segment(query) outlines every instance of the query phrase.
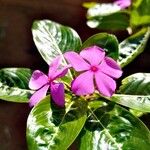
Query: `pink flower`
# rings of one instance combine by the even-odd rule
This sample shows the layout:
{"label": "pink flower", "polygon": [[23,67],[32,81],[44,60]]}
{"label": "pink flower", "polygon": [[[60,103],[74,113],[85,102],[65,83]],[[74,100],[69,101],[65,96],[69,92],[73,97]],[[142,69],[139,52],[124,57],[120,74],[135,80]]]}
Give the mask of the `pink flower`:
{"label": "pink flower", "polygon": [[121,7],[123,9],[130,6],[131,4],[131,0],[116,0],[114,3]]}
{"label": "pink flower", "polygon": [[91,94],[94,92],[95,88],[94,84],[96,84],[96,89],[104,96],[111,97],[114,92],[116,88],[116,83],[114,79],[115,79],[119,78],[122,74],[122,72],[120,68],[117,64],[112,58],[108,57],[105,56],[105,54],[104,50],[99,47],[95,46],[92,46],[81,51],[80,54],[70,51],[71,52],[66,52],[64,56],[65,56],[66,59],[72,66],[77,72],[81,72],[81,74],[72,82],[72,86],[71,88],[74,94],[79,95],[84,95]]}
{"label": "pink flower", "polygon": [[47,75],[46,75],[42,72],[38,70],[35,70],[33,73],[29,82],[29,88],[34,90],[38,90],[31,96],[29,103],[30,106],[34,106],[35,105],[41,100],[45,97],[48,90],[49,87],[50,89],[51,96],[54,102],[59,106],[63,107],[65,102],[64,97],[64,85],[61,83],[56,82],[55,79],[63,77],[67,73],[68,69],[68,67],[65,67],[61,69],[59,69],[60,64],[61,60],[61,57],[58,57],[53,61],[49,67],[48,77]]}

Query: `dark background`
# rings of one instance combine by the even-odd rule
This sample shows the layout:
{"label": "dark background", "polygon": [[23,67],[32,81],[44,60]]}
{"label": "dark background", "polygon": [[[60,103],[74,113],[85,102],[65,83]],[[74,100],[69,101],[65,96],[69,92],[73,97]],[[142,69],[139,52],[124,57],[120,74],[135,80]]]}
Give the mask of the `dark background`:
{"label": "dark background", "polygon": [[[49,19],[57,22],[71,27],[75,29],[78,33],[83,41],[94,34],[100,32],[100,30],[92,29],[86,26],[86,20],[85,16],[87,11],[82,7],[82,3],[87,0],[23,0],[0,0],[0,68],[9,67],[26,67],[34,69],[46,70],[47,64],[43,60],[37,50],[32,39],[31,29],[32,23],[35,19]],[[18,104],[4,101],[0,101],[0,150],[27,150],[25,138],[26,127],[26,123],[27,117],[30,111],[28,104]],[[136,60],[127,67],[124,68],[124,77],[133,73],[140,72],[149,72],[150,64],[150,54],[148,46],[147,46],[143,54],[136,58]],[[114,32],[120,41],[127,37],[127,32],[125,31]],[[146,115],[141,118],[148,126],[150,126],[149,122],[150,120]],[[111,2],[111,0],[102,0],[98,2]]]}

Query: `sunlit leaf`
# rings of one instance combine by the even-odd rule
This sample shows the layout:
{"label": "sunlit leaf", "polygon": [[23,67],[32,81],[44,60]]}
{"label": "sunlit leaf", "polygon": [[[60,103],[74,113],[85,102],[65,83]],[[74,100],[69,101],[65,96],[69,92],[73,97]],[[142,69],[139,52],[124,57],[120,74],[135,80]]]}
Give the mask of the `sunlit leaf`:
{"label": "sunlit leaf", "polygon": [[28,149],[31,150],[66,150],[73,142],[81,130],[86,120],[87,103],[86,102],[81,100],[82,99],[74,99],[71,103],[66,105],[66,108],[57,108],[54,106],[50,104],[50,97],[48,96],[35,107],[34,107],[29,116],[27,123],[27,135]]}
{"label": "sunlit leaf", "polygon": [[145,96],[143,95],[138,95],[122,94],[114,94],[109,100],[117,103],[127,107],[130,108],[143,112],[150,112],[150,95]]}
{"label": "sunlit leaf", "polygon": [[94,28],[109,30],[122,30],[126,29],[129,25],[129,13],[126,11],[121,11],[121,7],[116,4],[112,3],[101,3],[103,4],[98,3],[94,5],[92,6],[94,7],[90,7],[87,12],[87,20],[88,18],[87,24],[89,27]]}
{"label": "sunlit leaf", "polygon": [[129,24],[129,20],[128,13],[121,11],[123,12],[118,12],[113,14],[101,17],[102,16],[95,16],[91,18],[87,21],[87,25],[92,28],[96,28],[106,30],[124,30],[128,28]]}
{"label": "sunlit leaf", "polygon": [[80,135],[79,142],[79,150],[125,150],[129,149],[138,150],[149,150],[150,144],[150,133],[148,129],[146,127],[141,121],[126,110],[119,106],[115,105],[109,105],[107,106],[92,110],[91,108],[90,113],[90,114],[85,126]]}
{"label": "sunlit leaf", "polygon": [[0,69],[0,80],[2,83],[7,85],[11,87],[16,87],[24,89],[28,89],[28,83],[30,79],[32,72],[30,69],[26,68],[2,68],[4,69]]}
{"label": "sunlit leaf", "polygon": [[124,94],[140,95],[150,95],[150,73],[136,73],[134,74],[133,74],[127,77],[122,80],[122,85],[120,87],[118,92]]}
{"label": "sunlit leaf", "polygon": [[122,68],[128,64],[136,58],[139,54],[143,52],[149,38],[150,34],[150,29],[148,28],[144,28],[142,29],[138,32],[129,37],[123,41],[119,44],[119,57],[118,62]]}
{"label": "sunlit leaf", "polygon": [[30,69],[24,68],[5,68],[0,70],[0,99],[8,101],[17,102],[21,103],[22,102],[28,102],[29,98],[33,92],[34,91],[29,90],[28,85],[29,80],[31,76],[32,72]]}
{"label": "sunlit leaf", "polygon": [[114,94],[110,99],[110,100],[120,104],[128,107],[131,108],[144,112],[150,112],[150,74],[148,73],[138,73],[131,75],[122,80],[122,84],[119,89],[118,93],[121,93],[119,94]]}
{"label": "sunlit leaf", "polygon": [[61,55],[66,51],[71,50],[78,51],[81,45],[81,41],[79,36],[76,31],[71,28],[57,23],[49,20],[43,20],[39,21],[34,21],[32,28],[33,38],[36,46],[41,55],[45,61],[49,64],[51,63],[53,59],[59,55]]}

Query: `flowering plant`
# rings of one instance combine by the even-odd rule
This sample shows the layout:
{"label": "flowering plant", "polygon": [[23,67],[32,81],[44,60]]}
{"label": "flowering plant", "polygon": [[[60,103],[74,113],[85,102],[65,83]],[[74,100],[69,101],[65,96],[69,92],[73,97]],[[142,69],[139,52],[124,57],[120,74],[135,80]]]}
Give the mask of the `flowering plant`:
{"label": "flowering plant", "polygon": [[[39,52],[48,65],[48,75],[39,70],[33,71],[27,68],[4,68],[0,70],[0,98],[7,101],[23,103],[29,103],[30,107],[34,106],[29,114],[27,122],[27,133],[26,131],[28,150],[65,150],[74,142],[77,148],[81,150],[87,149],[91,150],[104,149],[138,149],[148,150],[150,146],[150,133],[146,126],[134,115],[128,110],[130,109],[135,110],[145,113],[150,112],[149,80],[150,76],[149,73],[137,73],[124,78],[122,81],[121,85],[115,83],[117,78],[121,77],[123,71],[123,67],[130,63],[133,59],[143,51],[149,37],[149,28],[143,28],[120,43],[118,41],[115,35],[104,33],[99,33],[92,36],[82,43],[80,38],[76,31],[71,28],[49,20],[34,21],[32,29],[33,38]],[[124,108],[124,106],[129,109]]]}

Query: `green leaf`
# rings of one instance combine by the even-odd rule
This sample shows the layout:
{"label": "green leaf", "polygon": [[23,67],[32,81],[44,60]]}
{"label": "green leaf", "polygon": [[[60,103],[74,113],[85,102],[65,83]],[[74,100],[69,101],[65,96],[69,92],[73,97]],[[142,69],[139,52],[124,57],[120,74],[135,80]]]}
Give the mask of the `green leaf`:
{"label": "green leaf", "polygon": [[45,61],[49,64],[51,63],[53,59],[59,55],[61,55],[65,52],[69,50],[71,50],[78,51],[81,46],[81,41],[79,36],[76,31],[75,31],[71,28],[57,23],[49,20],[42,20],[40,21],[34,21],[32,28],[33,38],[38,50]]}
{"label": "green leaf", "polygon": [[143,95],[132,95],[126,94],[128,95],[124,94],[115,94],[110,98],[109,99],[109,100],[117,103],[130,108],[143,112],[150,112],[150,95],[145,96]]}
{"label": "green leaf", "polygon": [[73,142],[81,130],[85,122],[87,117],[86,112],[87,108],[87,104],[86,101],[82,101],[81,99],[72,99],[72,102],[66,105],[66,108],[60,109],[62,108],[57,108],[52,105],[51,105],[49,101],[50,97],[48,96],[43,100],[35,107],[33,109],[30,114],[28,118],[27,125],[27,135],[28,149],[31,150],[66,150]]}
{"label": "green leaf", "polygon": [[144,112],[150,112],[150,78],[150,74],[148,73],[137,73],[132,75],[131,75],[122,80],[122,84],[119,89],[118,93],[121,93],[119,94],[114,94],[110,99],[110,100],[120,104],[128,107],[131,108]]}
{"label": "green leaf", "polygon": [[24,68],[5,68],[0,70],[0,99],[8,101],[17,102],[28,102],[30,95],[34,92],[30,90],[29,91],[28,84],[29,80],[31,76],[32,72],[30,69]]}
{"label": "green leaf", "polygon": [[119,106],[115,105],[109,105],[111,104],[108,105],[94,110],[90,110],[90,114],[85,126],[80,135],[79,148],[81,150],[113,150],[126,150],[130,149],[135,150],[149,150],[150,144],[150,133],[148,129],[146,127],[141,121],[126,110],[123,108]]}
{"label": "green leaf", "polygon": [[24,89],[29,89],[28,84],[29,81],[31,77],[32,71],[30,69],[26,68],[2,68],[4,69],[0,69],[0,80],[2,83],[7,85],[11,87],[16,87]]}
{"label": "green leaf", "polygon": [[131,26],[135,27],[134,26],[150,25],[150,10],[149,12],[150,6],[150,0],[134,0],[132,4],[131,11],[131,16],[130,20]]}
{"label": "green leaf", "polygon": [[34,92],[32,90],[28,90],[12,87],[10,87],[6,85],[2,85],[1,81],[0,84],[0,99],[3,100],[12,102],[23,103],[28,103],[30,97]]}
{"label": "green leaf", "polygon": [[119,55],[118,54],[118,41],[116,37],[114,35],[105,33],[100,33],[96,34],[87,39],[83,44],[81,49],[83,49],[90,46],[95,45],[96,45],[104,49],[109,57],[112,57],[113,59],[117,59]]}
{"label": "green leaf", "polygon": [[127,77],[122,80],[122,85],[120,87],[118,92],[124,94],[139,95],[150,95],[150,73],[136,73],[134,74],[133,74]]}
{"label": "green leaf", "polygon": [[124,67],[125,66],[134,60],[139,54],[143,52],[149,38],[150,34],[150,28],[144,28],[142,29],[138,32],[132,35],[123,41],[119,44],[119,57],[118,62],[121,67]]}
{"label": "green leaf", "polygon": [[[106,16],[101,17],[103,16],[96,16],[89,18],[88,22],[87,20],[87,25],[92,28],[96,28],[106,30],[124,30],[128,28],[129,24],[129,16],[127,12],[124,11],[120,11]],[[110,25],[111,23],[111,27]]]}
{"label": "green leaf", "polygon": [[126,29],[129,25],[129,14],[128,12],[124,10],[125,11],[120,11],[121,9],[118,5],[111,3],[105,3],[101,4],[97,3],[98,4],[93,5],[93,7],[90,7],[87,12],[87,20],[88,18],[87,24],[89,27],[94,28],[102,29],[107,30],[122,30]]}

